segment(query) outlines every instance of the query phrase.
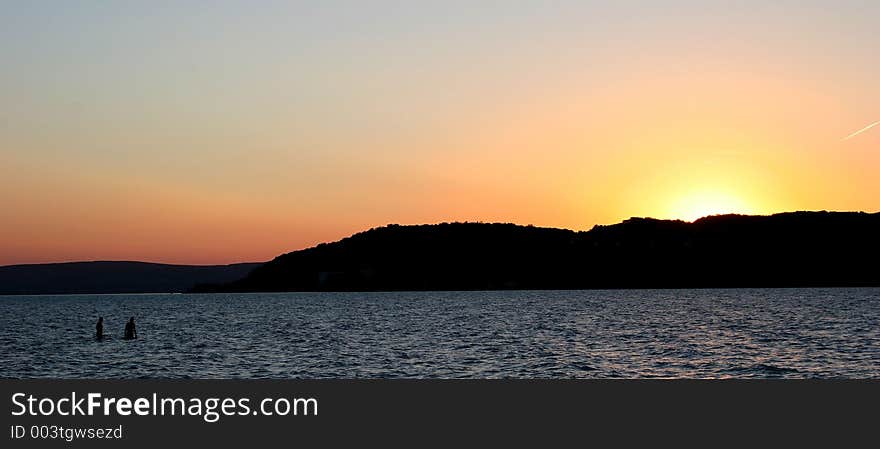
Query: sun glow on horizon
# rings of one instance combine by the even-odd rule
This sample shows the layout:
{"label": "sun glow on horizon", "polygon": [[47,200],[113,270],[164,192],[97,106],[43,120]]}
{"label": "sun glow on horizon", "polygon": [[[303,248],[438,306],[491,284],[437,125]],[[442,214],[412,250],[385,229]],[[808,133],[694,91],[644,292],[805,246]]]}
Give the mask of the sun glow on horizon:
{"label": "sun glow on horizon", "polygon": [[681,197],[673,203],[669,210],[669,216],[672,218],[692,222],[700,218],[713,215],[734,214],[753,214],[756,212],[741,198],[728,192],[707,190],[700,190]]}

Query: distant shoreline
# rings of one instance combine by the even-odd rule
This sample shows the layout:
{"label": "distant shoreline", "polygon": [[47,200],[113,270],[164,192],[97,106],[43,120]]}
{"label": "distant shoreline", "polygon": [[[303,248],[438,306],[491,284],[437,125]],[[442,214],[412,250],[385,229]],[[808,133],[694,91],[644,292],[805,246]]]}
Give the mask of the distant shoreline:
{"label": "distant shoreline", "polygon": [[880,285],[819,285],[815,286],[764,286],[756,287],[748,286],[726,287],[661,287],[609,288],[555,289],[551,288],[537,289],[496,289],[462,290],[310,290],[288,291],[257,291],[235,292],[176,292],[96,293],[52,293],[30,294],[0,294],[0,297],[47,297],[70,296],[143,296],[160,295],[177,296],[200,295],[227,295],[231,294],[246,295],[259,295],[263,294],[272,295],[296,294],[371,293],[453,293],[488,292],[539,292],[543,291],[554,292],[580,292],[589,291],[593,292],[610,291],[690,291],[723,290],[737,291],[744,290],[794,290],[803,289],[810,290],[833,289],[873,289],[880,288]]}
{"label": "distant shoreline", "polygon": [[128,261],[95,261],[93,262],[65,262],[61,263],[12,265],[0,267],[0,295],[24,295],[93,294],[145,294],[159,291],[182,292],[201,282],[227,282],[242,278],[261,263],[244,263],[224,265],[183,265]]}
{"label": "distant shoreline", "polygon": [[880,253],[880,213],[820,211],[784,213],[766,216],[726,215],[705,217],[694,222],[633,218],[614,225],[597,225],[587,232],[500,223],[445,223],[429,225],[390,225],[362,232],[341,240],[281,255],[270,262],[221,265],[178,265],[143,262],[75,262],[0,266],[0,295],[137,294],[154,292],[183,293],[218,293],[458,291],[706,289],[880,287],[880,265],[875,255]]}

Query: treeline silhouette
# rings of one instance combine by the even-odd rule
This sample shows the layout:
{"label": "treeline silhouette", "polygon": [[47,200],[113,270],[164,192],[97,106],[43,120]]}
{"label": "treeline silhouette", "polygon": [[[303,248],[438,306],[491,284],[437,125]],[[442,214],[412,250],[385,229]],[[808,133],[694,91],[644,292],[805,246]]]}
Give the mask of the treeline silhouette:
{"label": "treeline silhouette", "polygon": [[563,289],[608,288],[782,287],[819,286],[880,286],[880,213],[820,212],[785,213],[767,216],[720,215],[689,222],[634,217],[616,225],[598,226],[584,232],[510,224],[454,223],[409,226],[391,225],[366,231],[335,242],[285,254],[257,268],[241,280],[222,284],[201,284],[192,290],[197,292],[396,290]]}

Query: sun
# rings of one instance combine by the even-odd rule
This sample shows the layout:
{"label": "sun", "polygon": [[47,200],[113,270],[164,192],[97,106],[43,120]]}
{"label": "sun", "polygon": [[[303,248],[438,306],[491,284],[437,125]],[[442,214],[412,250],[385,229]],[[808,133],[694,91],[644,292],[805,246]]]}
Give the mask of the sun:
{"label": "sun", "polygon": [[703,217],[713,215],[738,213],[739,214],[748,214],[753,213],[752,208],[741,198],[728,192],[707,190],[700,190],[685,195],[677,199],[672,205],[669,212],[670,217],[692,222]]}

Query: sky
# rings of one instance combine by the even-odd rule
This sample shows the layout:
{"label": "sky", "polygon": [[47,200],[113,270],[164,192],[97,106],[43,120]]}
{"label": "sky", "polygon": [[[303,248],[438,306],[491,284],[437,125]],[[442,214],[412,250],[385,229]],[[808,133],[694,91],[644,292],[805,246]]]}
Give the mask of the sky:
{"label": "sky", "polygon": [[431,1],[63,1],[0,1],[0,265],[80,260],[132,260],[200,264],[258,261],[381,225],[470,221],[509,222],[583,230],[637,216],[691,220],[714,212],[764,214],[797,210],[880,210],[880,126],[861,130],[880,120],[880,2],[870,0],[804,1]]}

